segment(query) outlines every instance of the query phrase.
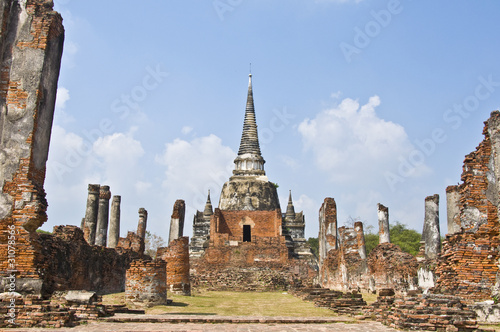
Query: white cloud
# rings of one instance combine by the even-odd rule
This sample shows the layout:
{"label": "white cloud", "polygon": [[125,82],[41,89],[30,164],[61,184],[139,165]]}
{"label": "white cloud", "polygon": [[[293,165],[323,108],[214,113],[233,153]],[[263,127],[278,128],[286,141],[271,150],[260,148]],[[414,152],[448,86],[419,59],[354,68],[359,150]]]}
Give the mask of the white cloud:
{"label": "white cloud", "polygon": [[166,166],[165,177],[163,183],[163,187],[170,190],[168,195],[168,200],[183,199],[186,201],[186,205],[193,209],[202,209],[206,200],[207,191],[211,188],[212,198],[214,194],[220,193],[221,187],[229,178],[232,175],[233,163],[236,153],[229,147],[222,145],[221,139],[213,134],[208,136],[199,138],[188,141],[180,139],[176,139],[172,142],[166,144],[164,153],[156,158],[157,162]]}
{"label": "white cloud", "polygon": [[110,186],[112,195],[122,195],[122,235],[128,229],[135,229],[137,221],[137,210],[140,204],[147,202],[153,202],[155,194],[151,184],[142,180],[143,175],[141,163],[144,153],[141,143],[133,137],[134,130],[133,128],[126,133],[118,133],[98,138],[93,143],[86,137],[68,131],[58,125],[54,125],[52,133],[45,187],[49,204],[48,214],[50,218],[44,228],[50,230],[53,225],[69,224],[80,225],[81,218],[84,217],[88,183],[92,183]]}
{"label": "white cloud", "polygon": [[70,98],[69,90],[63,87],[59,87],[57,90],[56,101],[55,105],[56,109],[65,109],[66,105],[66,103]]}
{"label": "white cloud", "polygon": [[55,106],[55,113],[56,119],[62,123],[66,123],[73,122],[75,121],[74,117],[70,116],[66,111],[66,104],[70,99],[70,94],[68,89],[64,87],[59,87],[57,90]]}
{"label": "white cloud", "polygon": [[295,170],[299,169],[300,166],[300,162],[296,159],[292,157],[285,155],[279,155],[278,157],[282,164],[287,166],[288,167],[293,170]]}
{"label": "white cloud", "polygon": [[[298,126],[298,130],[302,137],[305,150],[313,152],[315,162],[318,168],[328,173],[330,179],[336,182],[350,182],[354,181],[359,185],[365,185],[383,179],[385,171],[397,169],[400,159],[409,155],[414,149],[404,129],[401,125],[379,118],[374,109],[381,104],[379,96],[372,96],[367,104],[360,106],[358,101],[349,98],[343,99],[338,106],[318,113],[314,119],[306,119]],[[411,176],[422,175],[427,169],[425,165],[420,165]]]}
{"label": "white cloud", "polygon": [[342,93],[341,91],[337,91],[337,92],[331,94],[331,98],[334,99],[339,99],[341,97]]}
{"label": "white cloud", "polygon": [[190,133],[191,131],[192,133],[193,128],[189,126],[183,126],[181,130],[182,134],[186,135]]}

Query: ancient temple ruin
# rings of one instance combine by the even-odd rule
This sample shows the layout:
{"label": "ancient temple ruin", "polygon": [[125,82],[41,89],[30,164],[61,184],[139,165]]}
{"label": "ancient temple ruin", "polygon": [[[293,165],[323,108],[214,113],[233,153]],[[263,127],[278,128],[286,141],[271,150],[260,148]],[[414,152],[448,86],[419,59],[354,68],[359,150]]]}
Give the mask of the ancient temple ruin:
{"label": "ancient temple ruin", "polygon": [[222,187],[218,208],[213,209],[209,193],[205,207],[204,212],[197,211],[193,223],[193,236],[190,247],[191,256],[202,262],[228,267],[238,265],[246,266],[269,265],[284,266],[294,259],[305,259],[311,262],[316,261],[304,237],[305,220],[302,212],[295,213],[292,198],[290,191],[286,213],[282,214],[275,184],[269,181],[264,168],[265,161],[260,151],[254,105],[252,83],[252,74],[249,79],[247,99],[242,136],[237,157],[234,161],[235,165],[232,176]]}

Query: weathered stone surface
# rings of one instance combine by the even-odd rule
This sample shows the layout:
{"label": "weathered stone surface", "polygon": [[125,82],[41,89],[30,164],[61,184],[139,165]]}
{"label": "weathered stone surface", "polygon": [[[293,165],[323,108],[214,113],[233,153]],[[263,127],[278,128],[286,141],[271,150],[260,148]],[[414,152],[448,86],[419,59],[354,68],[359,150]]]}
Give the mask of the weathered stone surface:
{"label": "weathered stone surface", "polygon": [[319,283],[323,287],[340,291],[356,290],[368,288],[366,252],[364,241],[363,226],[361,222],[356,222],[354,228],[350,228],[343,226],[338,229],[339,243],[338,249],[331,249],[326,257],[320,267]]}
{"label": "weathered stone surface", "polygon": [[476,303],[468,306],[468,308],[476,313],[478,322],[493,324],[500,324],[500,304],[494,304],[493,301],[484,301],[486,302]]}
{"label": "weathered stone surface", "polygon": [[321,265],[323,260],[325,259],[331,249],[338,249],[337,238],[337,209],[335,201],[333,198],[325,198],[325,199],[319,211],[319,260]]}
{"label": "weathered stone surface", "polygon": [[70,303],[85,304],[90,304],[94,302],[97,302],[97,296],[96,292],[83,291],[75,290],[70,290],[64,295],[64,299],[68,302]]}
{"label": "weathered stone surface", "polygon": [[193,235],[191,239],[190,250],[190,256],[195,257],[200,257],[204,253],[206,248],[208,247],[210,234],[210,219],[213,214],[213,210],[210,197],[210,192],[209,190],[205,208],[203,212],[197,211],[194,217],[193,222]]}
{"label": "weathered stone surface", "polygon": [[107,238],[109,218],[109,201],[111,197],[110,187],[105,185],[100,187],[99,198],[99,203],[97,221],[97,225],[95,245],[102,246],[107,246]]}
{"label": "weathered stone surface", "polygon": [[426,197],[425,200],[425,214],[424,225],[422,235],[422,239],[425,243],[425,257],[428,259],[436,259],[441,250],[441,242],[439,220],[439,195],[435,195]]}
{"label": "weathered stone surface", "polygon": [[358,221],[354,223],[354,229],[356,233],[358,252],[361,259],[366,259],[366,249],[364,233],[363,223],[359,221]]}
{"label": "weathered stone surface", "polygon": [[108,248],[115,248],[118,243],[119,239],[120,231],[120,212],[121,196],[114,195],[112,201],[111,207],[110,222],[109,231]]}
{"label": "weathered stone surface", "polygon": [[455,186],[449,186],[446,188],[447,208],[447,224],[448,230],[447,234],[451,235],[460,232],[460,221],[459,217],[460,213],[460,195],[458,186],[454,185]]}
{"label": "weathered stone surface", "polygon": [[279,201],[275,185],[267,180],[267,177],[263,176],[247,176],[243,177],[233,176],[229,181],[224,184],[221,193],[219,204],[219,209],[224,210],[244,210],[246,206],[245,201],[247,194],[250,196],[251,204],[255,210],[259,210],[272,211],[280,208]]}
{"label": "weathered stone surface", "polygon": [[148,214],[146,209],[144,208],[140,208],[138,212],[139,214],[139,219],[138,226],[136,234],[141,238],[144,240],[146,235],[147,220]]}
{"label": "weathered stone surface", "polygon": [[84,232],[84,236],[86,240],[90,245],[94,245],[95,241],[97,225],[97,220],[99,201],[99,196],[100,184],[88,184],[88,196],[87,200],[86,211],[84,220],[84,227],[82,228]]}
{"label": "weathered stone surface", "polygon": [[[53,10],[53,1],[31,0],[23,1],[3,0],[0,7],[0,60],[1,65],[0,96],[0,164],[0,183],[2,189],[0,193],[0,276],[10,275],[9,270],[17,270],[17,278],[37,279],[41,278],[37,264],[38,256],[35,240],[37,235],[33,232],[47,220],[46,212],[47,204],[43,187],[47,160],[64,36],[61,16]],[[15,237],[15,264],[9,256],[9,236]]]}
{"label": "weathered stone surface", "polygon": [[379,233],[379,244],[388,243],[390,243],[390,238],[389,217],[389,212],[388,208],[383,205],[379,203],[378,206],[378,211]]}
{"label": "weathered stone surface", "polygon": [[171,218],[169,236],[169,245],[174,240],[181,238],[183,235],[184,226],[185,208],[185,204],[184,200],[176,200],[173,208],[173,212]]}

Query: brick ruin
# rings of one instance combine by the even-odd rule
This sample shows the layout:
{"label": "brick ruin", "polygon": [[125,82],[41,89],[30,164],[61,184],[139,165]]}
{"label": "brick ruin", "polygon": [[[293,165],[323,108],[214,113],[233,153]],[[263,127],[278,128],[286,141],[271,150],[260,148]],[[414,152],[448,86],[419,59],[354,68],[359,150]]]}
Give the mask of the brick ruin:
{"label": "brick ruin", "polygon": [[275,184],[269,181],[264,170],[265,161],[261,154],[258,138],[253,98],[252,79],[250,74],[243,130],[238,155],[234,161],[235,165],[232,176],[222,187],[218,208],[213,209],[209,195],[203,212],[197,211],[193,223],[193,236],[190,247],[192,274],[191,278],[194,285],[204,285],[214,289],[260,289],[285,288],[296,280],[312,281],[317,269],[317,262],[304,237],[305,219],[302,212],[295,212],[290,191],[286,213],[282,214]]}
{"label": "brick ruin", "polygon": [[379,203],[378,207],[380,243],[367,256],[362,222],[355,222],[353,227],[337,227],[337,210],[335,200],[327,197],[320,208],[319,255],[320,266],[319,273],[319,283],[322,287],[342,291],[369,291],[374,292],[379,289],[386,288],[394,288],[400,293],[416,287],[417,261],[412,255],[404,252],[396,245],[390,243],[388,208]]}
{"label": "brick ruin", "polygon": [[484,138],[475,151],[465,157],[461,179],[462,183],[457,186],[447,187],[448,215],[449,232],[443,244],[442,255],[437,259],[438,264],[434,270],[436,281],[434,292],[458,295],[470,301],[485,300],[490,299],[498,293],[499,270],[498,266],[499,258],[499,208],[500,152],[500,112],[494,111],[485,123],[483,132]]}
{"label": "brick ruin", "polygon": [[157,258],[158,258],[166,262],[166,286],[171,293],[178,295],[191,296],[190,266],[189,247],[189,238],[183,236],[185,209],[185,202],[182,200],[177,200],[174,204],[173,212],[171,218],[168,247],[162,247],[157,249]]}
{"label": "brick ruin", "polygon": [[[52,10],[51,0],[0,1],[2,67],[0,86],[0,154],[2,190],[0,197],[0,282],[4,294],[14,294],[12,299],[0,295],[0,313],[5,315],[12,300],[17,305],[20,325],[68,326],[78,321],[76,317],[98,317],[98,294],[125,292],[128,302],[141,307],[167,303],[167,290],[175,294],[190,295],[192,286],[216,290],[267,290],[295,288],[297,294],[317,301],[318,305],[331,307],[342,313],[364,310],[377,315],[378,319],[399,328],[475,329],[474,314],[466,309],[466,304],[499,296],[500,282],[498,263],[499,254],[500,112],[494,111],[482,130],[485,137],[475,151],[465,157],[461,185],[447,187],[448,233],[441,249],[439,222],[439,197],[435,195],[425,198],[425,215],[421,251],[416,259],[390,242],[388,207],[378,204],[380,244],[367,255],[362,222],[355,222],[353,227],[338,227],[336,202],[333,198],[326,198],[319,212],[319,266],[304,237],[305,218],[302,212],[295,212],[291,192],[285,214],[281,212],[275,184],[267,180],[258,139],[250,75],[243,133],[233,175],[223,186],[218,208],[213,209],[209,192],[204,212],[197,211],[193,223],[193,239],[183,236],[185,201],[176,201],[171,219],[168,247],[158,249],[156,260],[144,255],[148,211],[140,207],[137,231],[120,238],[120,196],[112,196],[109,186],[89,183],[86,212],[81,226],[55,226],[52,234],[40,234],[35,231],[47,220],[45,193],[43,188],[64,35],[61,16]],[[74,290],[91,291],[91,297],[78,306],[73,304],[69,294],[60,304],[54,295]],[[361,290],[379,292],[379,300],[367,308],[359,294]],[[35,311],[51,309],[51,317]],[[7,326],[7,319],[0,321],[0,326]],[[317,282],[322,288],[310,287]]]}
{"label": "brick ruin", "polygon": [[167,287],[166,282],[167,278],[166,263],[162,260],[135,260],[131,263],[129,268],[126,273],[126,301],[136,306],[147,306],[145,307],[167,304]]}
{"label": "brick ruin", "polygon": [[0,85],[0,119],[1,127],[0,160],[1,166],[0,181],[2,185],[0,196],[0,276],[2,280],[15,273],[17,289],[27,288],[41,290],[43,277],[40,272],[39,267],[44,258],[40,253],[41,246],[36,231],[47,219],[46,211],[47,203],[43,187],[55,104],[56,92],[64,38],[64,30],[61,16],[52,9],[52,1],[31,0],[20,2],[12,0],[1,2],[0,7],[1,32],[0,36],[1,60],[2,65]]}

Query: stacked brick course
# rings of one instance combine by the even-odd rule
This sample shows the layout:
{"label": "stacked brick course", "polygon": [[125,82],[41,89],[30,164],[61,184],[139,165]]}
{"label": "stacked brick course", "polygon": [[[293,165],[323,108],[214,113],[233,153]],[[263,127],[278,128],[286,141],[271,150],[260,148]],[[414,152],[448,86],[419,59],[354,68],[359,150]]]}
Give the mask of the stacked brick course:
{"label": "stacked brick course", "polygon": [[367,260],[369,277],[374,285],[376,289],[391,288],[399,293],[403,293],[409,290],[416,288],[418,283],[416,278],[417,274],[418,263],[415,257],[410,254],[403,252],[399,246],[391,243],[381,243],[369,253]]}
{"label": "stacked brick course", "polygon": [[474,151],[465,157],[462,176],[463,183],[458,186],[460,214],[456,216],[453,223],[460,226],[460,230],[456,233],[447,235],[439,261],[435,271],[437,279],[434,292],[446,294],[455,294],[470,300],[482,300],[491,298],[491,291],[499,271],[498,266],[500,242],[499,234],[498,203],[499,192],[497,175],[500,170],[500,163],[497,159],[500,154],[500,145],[497,132],[500,128],[500,112],[494,111],[486,123],[483,131],[484,139]]}
{"label": "stacked brick course", "polygon": [[387,325],[397,329],[437,331],[474,331],[478,330],[475,313],[467,308],[465,304],[459,297],[447,295],[439,295],[431,294],[427,295],[419,294],[415,295],[402,297],[382,296],[371,306],[372,310],[371,312],[376,313],[376,319]]}
{"label": "stacked brick course", "polygon": [[[46,0],[29,0],[21,2],[12,0],[5,0],[0,7],[0,47],[1,51],[0,104],[3,110],[1,117],[2,125],[0,151],[0,162],[2,169],[0,184],[2,188],[0,195],[0,277],[9,275],[9,270],[17,269],[17,281],[41,279],[36,265],[38,248],[35,242],[37,236],[33,232],[47,220],[46,212],[47,204],[43,187],[45,175],[45,166],[47,158],[64,35],[61,16],[52,10],[53,2]],[[15,267],[9,266],[9,259],[15,257]],[[15,233],[15,239],[7,239],[12,229]],[[14,255],[9,257],[9,248]]]}
{"label": "stacked brick course", "polygon": [[162,260],[146,260],[140,259],[132,262],[126,273],[126,286],[125,290],[126,302],[139,306],[147,306],[163,305],[167,303],[166,270],[166,263]]}
{"label": "stacked brick course", "polygon": [[189,237],[182,237],[171,241],[168,247],[158,248],[157,257],[163,260],[167,263],[166,268],[166,274],[167,272],[166,281],[168,290],[174,294],[190,296],[191,295],[190,276],[189,244]]}
{"label": "stacked brick course", "polygon": [[15,300],[15,307],[16,311],[14,323],[9,322],[7,314],[10,303],[10,299],[0,299],[0,314],[2,318],[0,321],[0,327],[39,327],[48,328],[73,327],[83,322],[91,320],[96,320],[100,317],[104,317],[114,315],[102,303],[101,298],[96,302],[85,304],[80,304],[70,303],[56,299],[46,300],[31,296],[20,297]]}
{"label": "stacked brick course", "polygon": [[40,273],[44,278],[42,293],[48,295],[59,290],[75,289],[96,291],[103,293],[122,292],[125,288],[125,272],[131,261],[140,256],[131,250],[117,250],[89,245],[85,240],[81,229],[76,226],[55,226],[52,234],[40,234],[37,240],[41,261],[37,262]]}

